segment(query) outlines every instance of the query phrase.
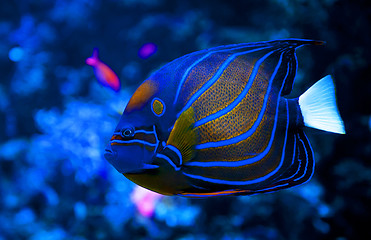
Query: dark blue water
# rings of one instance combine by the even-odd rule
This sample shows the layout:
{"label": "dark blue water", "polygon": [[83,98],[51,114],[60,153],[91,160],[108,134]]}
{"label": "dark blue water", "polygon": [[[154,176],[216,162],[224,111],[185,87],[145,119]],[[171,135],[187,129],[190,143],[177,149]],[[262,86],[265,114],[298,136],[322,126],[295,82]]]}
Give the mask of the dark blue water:
{"label": "dark blue water", "polygon": [[[77,239],[206,239],[279,239],[369,239],[371,234],[365,226],[371,219],[371,47],[371,10],[368,1],[324,0],[203,1],[143,0],[55,0],[2,0],[0,7],[0,239]],[[347,135],[336,135],[308,129],[307,133],[315,152],[316,171],[310,183],[288,190],[249,197],[228,197],[198,200],[175,197],[156,197],[149,201],[153,207],[146,213],[139,210],[146,200],[136,195],[137,188],[111,167],[103,157],[103,151],[118,120],[118,112],[122,112],[131,94],[150,73],[167,62],[190,52],[219,45],[277,39],[290,37],[324,40],[328,44],[298,49],[299,68],[292,97],[296,97],[325,75],[333,74],[336,84],[339,108],[346,125]],[[121,79],[122,89],[119,94],[98,84],[91,68],[85,64],[85,59],[90,56],[94,47],[99,47],[101,59],[112,67]],[[138,56],[138,51],[145,43],[155,43],[157,51],[144,60]]]}

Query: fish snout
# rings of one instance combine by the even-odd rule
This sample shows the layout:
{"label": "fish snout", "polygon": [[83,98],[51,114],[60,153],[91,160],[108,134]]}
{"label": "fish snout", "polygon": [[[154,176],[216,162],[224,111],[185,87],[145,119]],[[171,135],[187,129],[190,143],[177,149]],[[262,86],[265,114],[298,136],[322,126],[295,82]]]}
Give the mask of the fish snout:
{"label": "fish snout", "polygon": [[142,155],[143,149],[138,146],[123,146],[107,144],[105,151],[104,156],[109,163],[120,173],[130,173],[137,172],[143,170],[143,161]]}
{"label": "fish snout", "polygon": [[117,158],[117,152],[113,151],[110,143],[106,146],[104,156],[106,160],[112,164],[112,162],[116,160]]}

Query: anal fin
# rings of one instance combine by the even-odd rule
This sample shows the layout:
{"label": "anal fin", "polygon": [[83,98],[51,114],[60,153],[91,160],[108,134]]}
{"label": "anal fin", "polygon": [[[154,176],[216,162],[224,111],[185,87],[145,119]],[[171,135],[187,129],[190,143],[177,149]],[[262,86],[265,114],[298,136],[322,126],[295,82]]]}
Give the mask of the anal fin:
{"label": "anal fin", "polygon": [[299,130],[295,135],[295,153],[293,157],[292,165],[288,168],[286,172],[284,173],[274,181],[274,183],[261,189],[250,191],[249,195],[260,193],[266,193],[288,188],[295,186],[300,185],[309,181],[313,175],[315,162],[314,161],[313,152],[310,145],[308,140],[303,130]]}

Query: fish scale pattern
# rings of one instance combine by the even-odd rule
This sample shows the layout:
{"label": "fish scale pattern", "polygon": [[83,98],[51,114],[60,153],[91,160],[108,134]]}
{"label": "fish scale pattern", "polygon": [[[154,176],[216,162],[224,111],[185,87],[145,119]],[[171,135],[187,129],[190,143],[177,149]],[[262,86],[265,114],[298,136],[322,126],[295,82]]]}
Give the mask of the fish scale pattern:
{"label": "fish scale pattern", "polygon": [[224,70],[222,74],[218,80],[197,99],[192,105],[195,110],[196,116],[196,120],[202,119],[223,109],[232,103],[243,90],[248,80],[251,73],[251,67],[243,63],[242,64],[238,61],[235,61],[230,64],[228,68]]}
{"label": "fish scale pattern", "polygon": [[181,87],[181,92],[179,98],[181,101],[181,105],[185,105],[196,92],[208,81],[214,76],[219,68],[229,56],[228,54],[220,54],[216,55],[212,55],[208,57],[203,61],[197,64],[197,66],[191,69],[184,83]]}

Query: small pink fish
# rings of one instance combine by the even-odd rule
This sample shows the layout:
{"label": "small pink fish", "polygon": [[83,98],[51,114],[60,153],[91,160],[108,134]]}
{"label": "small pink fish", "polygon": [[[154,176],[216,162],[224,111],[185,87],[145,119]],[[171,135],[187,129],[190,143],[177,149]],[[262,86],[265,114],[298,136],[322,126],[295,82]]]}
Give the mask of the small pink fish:
{"label": "small pink fish", "polygon": [[100,60],[98,54],[98,48],[94,48],[92,56],[86,59],[86,64],[92,66],[94,70],[95,75],[99,83],[103,85],[112,89],[117,92],[120,90],[120,81],[118,77],[111,68]]}

